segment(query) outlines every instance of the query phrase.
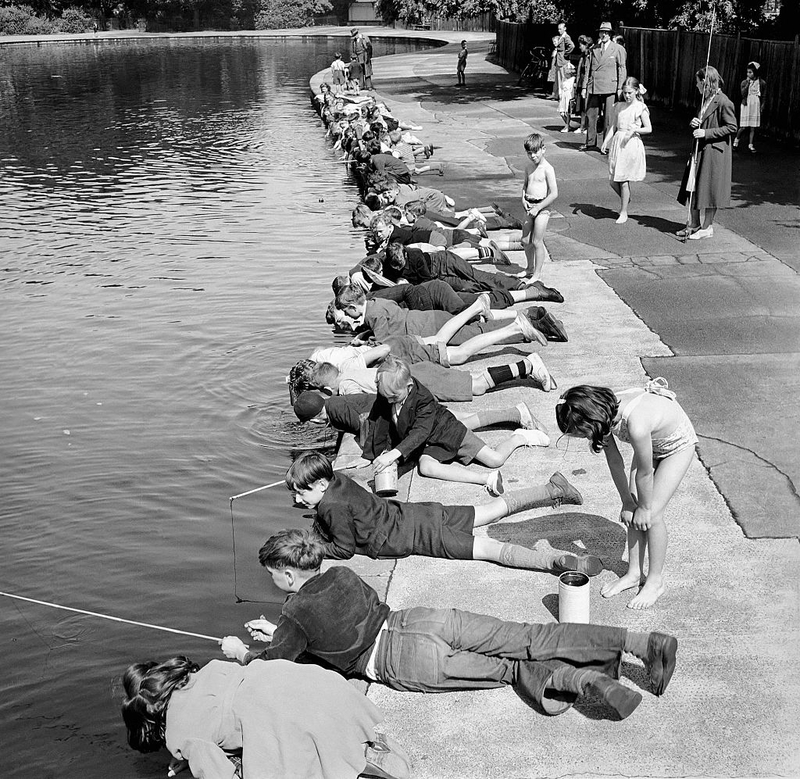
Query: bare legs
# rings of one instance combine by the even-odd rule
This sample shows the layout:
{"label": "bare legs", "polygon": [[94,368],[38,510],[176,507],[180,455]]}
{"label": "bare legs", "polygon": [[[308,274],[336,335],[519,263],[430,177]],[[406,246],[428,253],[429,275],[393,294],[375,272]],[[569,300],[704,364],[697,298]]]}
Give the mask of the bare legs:
{"label": "bare legs", "polygon": [[447,357],[451,366],[463,365],[471,357],[487,348],[498,344],[512,337],[518,337],[523,331],[517,318],[508,325],[502,328],[477,335],[459,346],[447,346]]}
{"label": "bare legs", "polygon": [[550,216],[549,211],[541,211],[534,218],[529,215],[526,219],[523,230],[522,240],[527,262],[525,274],[533,281],[540,280],[544,262],[547,255],[547,251],[544,242],[544,237]]}
{"label": "bare legs", "polygon": [[[627,540],[629,556],[627,573],[615,582],[608,584],[601,589],[601,596],[610,598],[625,590],[638,587],[642,579],[645,557],[649,552],[649,565],[647,577],[641,590],[628,604],[629,608],[640,610],[650,608],[664,592],[663,571],[668,539],[664,516],[667,505],[685,475],[694,456],[694,447],[671,455],[657,464],[653,478],[653,493],[650,528],[645,531],[629,526],[627,532]],[[635,457],[631,467],[630,482],[631,493],[635,495],[635,476],[638,465]]]}
{"label": "bare legs", "polygon": [[621,182],[611,181],[610,185],[614,190],[620,199],[620,207],[619,216],[616,221],[617,224],[624,224],[628,219],[628,207],[630,199],[630,183],[626,181]]}

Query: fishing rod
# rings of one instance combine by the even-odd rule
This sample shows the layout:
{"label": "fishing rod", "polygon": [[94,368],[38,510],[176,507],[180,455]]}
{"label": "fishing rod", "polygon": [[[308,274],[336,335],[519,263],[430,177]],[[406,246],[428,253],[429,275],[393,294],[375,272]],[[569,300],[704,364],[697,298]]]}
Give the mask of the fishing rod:
{"label": "fishing rod", "polygon": [[[687,214],[686,227],[683,237],[683,243],[685,244],[689,237],[689,228],[691,223],[692,199],[696,192],[696,184],[697,162],[700,146],[700,139],[695,138],[690,164],[689,176],[687,180],[687,187],[692,186],[688,193],[689,197],[687,201]],[[712,0],[711,7],[711,22],[709,32],[709,37],[706,62],[704,73],[703,90],[700,114],[703,112],[703,106],[706,100],[706,92],[710,59],[712,40],[715,22],[716,6]],[[702,120],[702,115],[697,117]]]}
{"label": "fishing rod", "polygon": [[204,639],[220,643],[223,639],[211,636],[132,620],[96,612],[80,609],[44,601],[0,591],[0,596],[75,613],[96,617],[122,623],[193,637]]}

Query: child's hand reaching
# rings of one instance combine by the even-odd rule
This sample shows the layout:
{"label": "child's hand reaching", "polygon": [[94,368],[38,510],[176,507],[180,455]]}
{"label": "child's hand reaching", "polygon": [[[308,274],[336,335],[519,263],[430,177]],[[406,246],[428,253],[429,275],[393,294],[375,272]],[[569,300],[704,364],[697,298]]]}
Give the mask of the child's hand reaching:
{"label": "child's hand reaching", "polygon": [[620,522],[627,527],[631,525],[634,515],[634,511],[623,507],[620,513],[619,518]]}
{"label": "child's hand reaching", "polygon": [[264,642],[270,642],[278,625],[270,622],[262,614],[259,619],[248,621],[244,626],[248,631],[253,639]]}
{"label": "child's hand reaching", "polygon": [[375,473],[378,473],[384,470],[400,458],[401,454],[396,450],[389,450],[391,451],[385,452],[376,458],[373,463]]}

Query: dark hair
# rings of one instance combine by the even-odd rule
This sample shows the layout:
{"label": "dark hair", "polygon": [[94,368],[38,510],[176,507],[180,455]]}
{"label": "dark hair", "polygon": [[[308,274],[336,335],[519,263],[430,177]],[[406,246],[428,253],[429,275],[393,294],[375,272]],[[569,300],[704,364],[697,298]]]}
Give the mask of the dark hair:
{"label": "dark hair", "polygon": [[286,380],[288,385],[290,396],[290,402],[293,406],[297,398],[301,393],[311,388],[311,380],[312,372],[316,364],[313,360],[305,359],[298,362],[291,368]]}
{"label": "dark hair", "polygon": [[578,43],[583,45],[589,48],[593,45],[594,41],[592,37],[587,35],[580,35],[578,38]]}
{"label": "dark hair", "polygon": [[596,454],[606,447],[605,441],[611,432],[611,427],[619,406],[619,401],[610,389],[603,387],[580,385],[567,390],[558,402],[555,409],[558,426],[562,433],[587,437],[590,441],[590,447]]}
{"label": "dark hair", "polygon": [[129,746],[143,753],[158,751],[164,744],[166,711],[173,692],[185,686],[191,674],[199,670],[199,666],[183,656],[177,656],[160,663],[152,661],[130,665],[123,674],[123,685],[126,697],[122,705],[122,714],[127,730]]}
{"label": "dark hair", "polygon": [[753,61],[749,61],[746,69],[752,70],[755,77],[758,78],[760,73],[760,66]]}
{"label": "dark hair", "polygon": [[301,489],[308,489],[312,484],[320,479],[332,480],[334,475],[332,464],[328,457],[319,452],[307,451],[300,454],[287,470],[285,478],[286,484],[290,490]]}
{"label": "dark hair", "polygon": [[541,134],[534,132],[529,135],[524,142],[524,147],[527,152],[534,152],[538,151],[544,147],[544,138]]}
{"label": "dark hair", "polygon": [[320,538],[313,530],[288,529],[280,531],[267,539],[260,549],[258,555],[259,562],[262,566],[276,569],[294,568],[304,571],[313,571],[319,569],[325,555],[325,551]]}
{"label": "dark hair", "polygon": [[379,210],[382,205],[379,194],[373,191],[367,193],[364,198],[364,202],[367,208],[371,209],[373,212]]}
{"label": "dark hair", "polygon": [[386,248],[386,267],[395,271],[402,271],[406,265],[406,257],[405,248],[402,243],[393,241],[388,244]]}
{"label": "dark hair", "polygon": [[374,253],[366,256],[362,262],[361,267],[374,272],[383,274],[383,262],[381,253]]}

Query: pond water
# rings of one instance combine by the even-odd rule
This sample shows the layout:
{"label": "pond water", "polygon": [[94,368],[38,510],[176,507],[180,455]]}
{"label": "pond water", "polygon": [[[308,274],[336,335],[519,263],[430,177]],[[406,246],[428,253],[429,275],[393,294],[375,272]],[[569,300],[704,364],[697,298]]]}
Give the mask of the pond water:
{"label": "pond water", "polygon": [[[332,277],[363,251],[362,237],[349,229],[348,216],[357,194],[308,103],[308,80],[347,39],[285,40],[220,38],[0,47],[0,346],[2,497],[0,508],[3,562],[0,591],[212,636],[243,632],[242,622],[261,613],[275,619],[282,599],[257,564],[257,545],[276,528],[306,525],[283,486],[235,502],[232,524],[229,496],[281,478],[294,450],[334,442],[311,437],[294,423],[283,378],[294,361],[333,338],[323,319]],[[0,687],[1,777],[148,777],[166,774],[166,753],[144,757],[126,747],[114,679],[129,662],[184,653],[201,663],[221,655],[213,642],[111,622],[0,597],[0,643],[5,661]],[[376,56],[414,46],[376,40]]]}

